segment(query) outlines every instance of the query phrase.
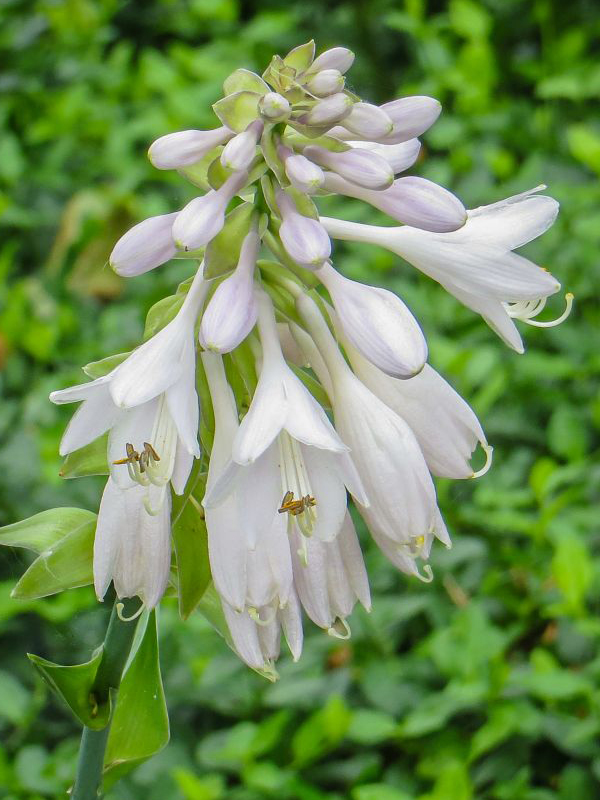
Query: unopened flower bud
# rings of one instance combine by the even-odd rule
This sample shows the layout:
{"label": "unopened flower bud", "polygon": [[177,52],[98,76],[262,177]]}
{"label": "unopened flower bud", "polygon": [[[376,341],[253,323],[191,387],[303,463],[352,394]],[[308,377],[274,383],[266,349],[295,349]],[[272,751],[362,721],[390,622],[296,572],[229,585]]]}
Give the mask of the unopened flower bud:
{"label": "unopened flower bud", "polygon": [[194,250],[206,244],[220,232],[224,225],[226,208],[233,197],[246,183],[248,176],[246,172],[235,172],[218,190],[212,190],[203,196],[195,198],[187,204],[177,216],[173,225],[173,238],[177,247],[186,250]]}
{"label": "unopened flower bud", "polygon": [[202,159],[204,155],[214,148],[226,142],[234,136],[233,132],[224,126],[216,129],[207,131],[197,130],[191,130],[181,131],[165,135],[156,140],[149,148],[148,156],[153,166],[159,169],[175,169],[188,166]]}
{"label": "unopened flower bud", "polygon": [[346,278],[338,273],[330,264],[325,264],[316,274],[326,287],[334,304],[340,323],[347,338],[370,362],[389,375],[400,378],[412,377],[421,370],[427,359],[427,346],[421,329],[410,311],[396,295],[387,290],[362,284]]}
{"label": "unopened flower bud", "polygon": [[344,79],[340,71],[336,69],[322,70],[311,77],[305,85],[307,90],[312,94],[318,97],[326,97],[330,95],[341,91],[344,86]]}
{"label": "unopened flower bud", "polygon": [[289,101],[284,97],[278,93],[274,92],[267,92],[260,100],[258,106],[261,115],[266,119],[272,122],[279,122],[285,120],[290,116],[291,108]]}
{"label": "unopened flower bud", "polygon": [[303,155],[295,154],[288,148],[281,146],[278,149],[278,153],[284,164],[286,174],[292,186],[302,192],[309,194],[315,193],[324,184],[324,176],[323,172],[318,165],[314,163]]}
{"label": "unopened flower bud", "polygon": [[328,234],[318,221],[300,214],[291,200],[281,189],[277,194],[277,200],[283,219],[279,234],[286,251],[296,262],[309,269],[317,269],[328,259],[331,253],[331,244]]}
{"label": "unopened flower bud", "polygon": [[231,351],[245,339],[256,323],[257,309],[253,281],[254,269],[260,244],[259,235],[252,230],[245,238],[241,249],[239,262],[233,274],[223,281],[216,290],[203,314],[199,335],[199,341],[203,348],[218,353],[226,353]]}
{"label": "unopened flower bud", "polygon": [[382,110],[388,115],[394,124],[393,129],[384,141],[390,139],[389,144],[406,141],[422,134],[435,122],[441,111],[441,104],[433,98],[426,96],[411,96],[392,101],[381,106]]}
{"label": "unopened flower bud", "polygon": [[394,172],[387,161],[375,153],[365,150],[355,149],[344,152],[333,152],[315,145],[310,145],[303,150],[304,154],[311,160],[322,166],[329,168],[347,180],[360,186],[373,190],[383,190],[390,186],[394,179]]}
{"label": "unopened flower bud", "polygon": [[144,273],[164,263],[176,255],[176,248],[173,241],[172,234],[173,223],[179,212],[150,217],[136,225],[120,238],[113,249],[109,259],[110,266],[120,275],[130,277]]}
{"label": "unopened flower bud", "polygon": [[299,118],[299,123],[311,126],[324,127],[338,123],[349,115],[354,104],[351,98],[343,93],[336,93],[318,102],[305,114]]}
{"label": "unopened flower bud", "polygon": [[343,74],[352,66],[355,57],[353,52],[346,48],[342,47],[335,47],[324,52],[315,59],[310,68],[310,73],[315,73],[324,70],[336,69]]}
{"label": "unopened flower bud", "polygon": [[368,103],[359,102],[354,104],[349,115],[343,120],[343,127],[355,134],[370,140],[374,140],[389,135],[393,129],[393,123],[387,113],[379,107]]}
{"label": "unopened flower bud", "polygon": [[264,123],[260,120],[255,120],[249,124],[246,130],[236,135],[227,143],[222,152],[220,160],[223,167],[237,171],[247,169],[254,159],[256,152],[256,147],[264,128]]}
{"label": "unopened flower bud", "polygon": [[390,165],[395,175],[407,169],[414,164],[418,157],[420,151],[421,145],[417,137],[397,144],[383,144],[365,141],[346,141],[347,144],[354,148],[367,150],[380,156],[386,160]]}

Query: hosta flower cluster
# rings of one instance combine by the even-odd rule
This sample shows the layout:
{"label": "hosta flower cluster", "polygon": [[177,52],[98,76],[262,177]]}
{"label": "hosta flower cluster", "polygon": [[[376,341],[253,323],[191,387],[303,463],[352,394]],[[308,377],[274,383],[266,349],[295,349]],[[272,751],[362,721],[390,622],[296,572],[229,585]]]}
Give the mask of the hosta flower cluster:
{"label": "hosta flower cluster", "polygon": [[[312,41],[271,62],[262,77],[241,68],[225,79],[224,97],[213,106],[220,125],[211,131],[190,130],[167,134],[152,144],[148,154],[155,168],[176,170],[198,188],[198,195],[181,209],[140,222],[116,243],[109,262],[119,275],[136,276],[178,257],[200,261],[194,276],[154,310],[154,334],[130,354],[100,361],[93,381],[52,393],[54,403],[81,403],[64,434],[60,452],[66,456],[106,435],[109,476],[100,505],[94,548],[94,585],[101,600],[112,580],[119,597],[138,595],[148,609],[181,580],[181,563],[171,566],[171,493],[185,496],[201,526],[206,525],[211,573],[235,649],[251,667],[268,670],[279,652],[282,631],[295,659],[302,650],[302,613],[334,636],[349,636],[348,618],[356,601],[370,607],[369,587],[358,539],[347,506],[349,494],[377,545],[399,570],[427,581],[432,577],[427,561],[435,538],[450,547],[450,539],[437,504],[433,477],[475,478],[489,466],[491,448],[472,409],[427,362],[427,345],[418,323],[402,300],[387,290],[350,281],[335,269],[331,238],[367,242],[387,248],[436,281],[477,314],[515,351],[524,349],[514,319],[544,325],[533,319],[560,284],[545,270],[513,251],[543,233],[554,222],[558,203],[536,190],[469,211],[453,193],[422,178],[403,175],[419,157],[419,136],[435,122],[441,105],[430,97],[406,97],[375,107],[347,89],[345,76],[355,57],[339,46],[316,57]],[[327,193],[356,198],[385,213],[391,222],[382,227],[319,216],[319,198]],[[476,472],[470,461],[478,442],[486,453],[486,466]]]}

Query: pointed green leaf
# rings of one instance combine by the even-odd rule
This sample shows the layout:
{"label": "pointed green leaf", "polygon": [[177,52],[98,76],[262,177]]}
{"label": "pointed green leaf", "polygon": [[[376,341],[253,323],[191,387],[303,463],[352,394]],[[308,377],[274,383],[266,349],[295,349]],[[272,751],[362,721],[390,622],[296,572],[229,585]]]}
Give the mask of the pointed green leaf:
{"label": "pointed green leaf", "polygon": [[197,606],[211,579],[208,551],[207,531],[201,508],[192,493],[197,488],[200,475],[200,461],[196,461],[190,480],[191,488],[181,497],[173,497],[172,529],[177,565],[179,611],[182,618],[186,619]]}
{"label": "pointed green leaf", "polygon": [[91,518],[74,529],[56,543],[44,550],[25,572],[13,590],[12,597],[18,599],[34,599],[51,595],[67,589],[88,585],[93,582],[93,544],[97,517],[89,512]]}
{"label": "pointed green leaf", "polygon": [[83,368],[84,373],[90,378],[95,379],[105,376],[122,363],[130,354],[130,351],[109,356],[103,359],[86,364]]}
{"label": "pointed green leaf", "polygon": [[28,548],[39,554],[43,552],[70,533],[91,523],[95,523],[96,515],[88,510],[76,508],[65,507],[46,510],[19,522],[0,528],[0,545]]}
{"label": "pointed green leaf", "polygon": [[258,104],[261,94],[257,92],[242,90],[221,99],[212,106],[215,113],[224,125],[236,132],[243,132],[249,124],[259,116],[258,108]]}
{"label": "pointed green leaf", "polygon": [[62,478],[69,479],[97,475],[108,475],[109,471],[107,459],[107,451],[108,433],[97,439],[93,442],[69,454],[65,459],[59,474]]}
{"label": "pointed green leaf", "polygon": [[99,706],[91,693],[103,652],[101,646],[94,654],[92,659],[86,663],[70,666],[59,665],[33,654],[28,654],[28,657],[44,681],[66,704],[81,723],[94,730],[100,730],[107,725],[110,717],[111,705],[109,701]]}
{"label": "pointed green leaf", "polygon": [[247,90],[255,93],[264,94],[270,91],[270,87],[255,73],[243,68],[236,70],[224,80],[223,89],[225,95],[230,95],[240,91]]}
{"label": "pointed green leaf", "polygon": [[293,68],[298,73],[305,71],[313,62],[315,53],[315,43],[313,39],[308,42],[298,46],[293,49],[285,56],[283,60],[286,66]]}
{"label": "pointed green leaf", "polygon": [[207,246],[205,254],[205,262],[204,275],[206,279],[219,277],[233,270],[237,265],[243,240],[250,230],[253,218],[253,205],[248,203],[242,203],[231,211],[227,216],[224,227],[219,234],[213,238]]}
{"label": "pointed green leaf", "polygon": [[155,612],[151,612],[144,636],[136,653],[125,673],[120,686],[108,741],[105,763],[105,773],[120,774],[147,759],[162,749],[169,742],[169,723],[160,671],[156,619]]}

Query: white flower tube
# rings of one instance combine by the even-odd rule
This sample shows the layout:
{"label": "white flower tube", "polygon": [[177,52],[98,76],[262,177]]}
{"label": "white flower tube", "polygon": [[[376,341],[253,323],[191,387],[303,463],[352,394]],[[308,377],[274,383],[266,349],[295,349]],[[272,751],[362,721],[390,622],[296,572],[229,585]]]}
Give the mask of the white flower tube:
{"label": "white flower tube", "polygon": [[370,501],[368,509],[356,503],[370,530],[376,529],[400,545],[405,545],[408,552],[421,553],[424,540],[435,528],[437,511],[435,490],[418,442],[406,422],[374,395],[349,369],[316,305],[307,295],[301,295],[295,303],[326,363],[334,388],[332,400],[336,427],[345,443],[351,448],[352,455]]}
{"label": "white flower tube", "polygon": [[264,123],[260,120],[255,120],[248,125],[246,130],[234,136],[225,146],[221,154],[220,161],[223,167],[236,171],[245,170],[249,168],[256,154],[256,147],[264,129]]}
{"label": "white flower tube", "polygon": [[331,95],[318,102],[307,112],[298,118],[298,122],[305,125],[319,127],[324,127],[338,123],[349,115],[353,106],[353,100],[347,95],[342,92]]}
{"label": "white flower tube", "polygon": [[109,263],[112,269],[118,274],[125,277],[137,276],[161,265],[175,256],[177,252],[172,235],[173,224],[179,212],[150,217],[134,226],[118,240],[109,257]]}
{"label": "white flower tube", "polygon": [[261,239],[255,231],[250,231],[245,238],[241,249],[239,262],[234,272],[219,285],[203,313],[199,336],[200,343],[203,348],[218,353],[227,353],[239,345],[247,336],[255,325],[257,316],[257,308],[253,283],[254,270]]}
{"label": "white flower tube", "polygon": [[326,69],[318,72],[311,77],[304,86],[308,92],[318,97],[326,97],[335,93],[342,91],[344,87],[344,79],[341,73],[338,69]]}
{"label": "white flower tube", "polygon": [[303,266],[310,269],[318,269],[329,257],[331,253],[331,244],[328,234],[319,221],[300,214],[291,198],[284,191],[278,190],[277,195],[278,206],[281,212],[283,221],[279,233],[282,243],[290,257]]}
{"label": "white flower tube", "polygon": [[363,149],[355,149],[337,153],[315,145],[310,145],[304,148],[303,154],[312,161],[333,171],[352,183],[370,190],[382,190],[388,188],[393,183],[394,173],[388,162],[376,153]]}
{"label": "white flower tube", "polygon": [[158,514],[150,515],[144,507],[144,488],[139,486],[123,490],[109,477],[100,504],[94,543],[93,566],[95,592],[99,600],[103,599],[112,579],[118,598],[139,596],[146,608],[151,609],[157,605],[164,594],[169,579],[171,549],[170,538],[170,500],[164,503]]}
{"label": "white flower tube", "polygon": [[185,250],[194,250],[205,245],[218,234],[224,225],[226,209],[232,199],[246,184],[248,176],[244,170],[231,175],[219,189],[210,191],[206,194],[190,201],[177,216],[173,224],[172,233],[175,244],[178,248]]}
{"label": "white flower tube", "polygon": [[341,326],[347,337],[365,358],[389,375],[402,378],[407,378],[420,372],[427,358],[427,346],[421,329],[414,317],[398,296],[385,289],[361,284],[342,276],[329,263],[315,273],[328,290],[335,307]]}
{"label": "white flower tube", "polygon": [[343,120],[342,124],[344,128],[354,134],[369,140],[375,140],[389,135],[393,129],[393,122],[382,108],[368,103],[360,102],[356,102],[352,107],[351,111]]}
{"label": "white flower tube", "polygon": [[153,165],[159,169],[175,169],[188,166],[195,163],[201,159],[214,148],[226,142],[234,136],[234,132],[223,126],[216,129],[207,131],[197,130],[191,130],[181,131],[165,135],[156,140],[149,148],[148,156]]}
{"label": "white flower tube", "polygon": [[550,273],[512,251],[540,235],[552,225],[558,212],[558,203],[550,197],[533,194],[537,189],[494,204],[469,211],[466,224],[455,232],[433,233],[410,227],[388,228],[358,224],[322,217],[321,222],[329,233],[336,238],[377,244],[393,251],[439,283],[468,307],[481,314],[493,330],[510,346],[518,352],[523,352],[523,345],[510,313],[510,303],[526,303],[544,298],[558,291],[561,286]]}
{"label": "white flower tube", "polygon": [[382,191],[375,191],[357,186],[332,172],[325,175],[324,187],[331,191],[360,199],[374,206],[398,221],[427,231],[442,232],[453,231],[466,224],[467,212],[460,200],[449,191],[426,179],[411,176],[397,179],[389,188]]}
{"label": "white flower tube", "polygon": [[365,149],[378,155],[385,159],[389,164],[395,175],[406,170],[415,163],[419,155],[421,144],[418,139],[414,138],[398,144],[381,144],[374,142],[349,140],[345,143],[354,148]]}
{"label": "white flower tube", "polygon": [[[355,374],[375,395],[407,422],[417,439],[429,468],[437,476],[458,479],[477,477],[487,471],[491,463],[491,449],[475,414],[468,404],[428,363],[419,374],[406,380],[399,380],[391,377],[374,366],[348,342],[344,342],[345,349]],[[486,453],[486,466],[477,472],[471,467],[470,460],[478,442]]]}
{"label": "white flower tube", "polygon": [[355,56],[353,52],[346,48],[342,47],[335,47],[324,52],[315,59],[307,72],[311,74],[324,70],[334,69],[343,74],[348,71],[354,62]]}

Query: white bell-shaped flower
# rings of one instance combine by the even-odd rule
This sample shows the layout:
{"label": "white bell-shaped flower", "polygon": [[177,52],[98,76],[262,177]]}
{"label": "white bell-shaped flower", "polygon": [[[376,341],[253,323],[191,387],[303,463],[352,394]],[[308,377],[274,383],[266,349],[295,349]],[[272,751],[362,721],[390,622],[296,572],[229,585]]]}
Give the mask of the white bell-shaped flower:
{"label": "white bell-shaped flower", "polygon": [[422,331],[415,318],[398,296],[388,290],[359,283],[342,276],[329,263],[317,271],[317,276],[326,287],[334,304],[342,329],[349,340],[368,360],[389,375],[404,378],[417,374],[423,367],[427,358],[427,346]]}
{"label": "white bell-shaped flower", "polygon": [[490,327],[510,346],[518,352],[524,352],[521,338],[512,320],[515,313],[511,304],[534,304],[559,290],[561,285],[550,273],[512,251],[539,236],[552,225],[558,212],[558,203],[550,197],[538,195],[536,189],[500,202],[468,211],[466,224],[458,230],[446,233],[434,233],[410,227],[390,228],[366,225],[321,217],[321,222],[332,237],[381,245],[394,252],[438,282],[464,304],[482,315]]}

